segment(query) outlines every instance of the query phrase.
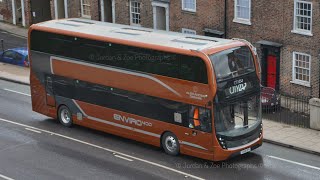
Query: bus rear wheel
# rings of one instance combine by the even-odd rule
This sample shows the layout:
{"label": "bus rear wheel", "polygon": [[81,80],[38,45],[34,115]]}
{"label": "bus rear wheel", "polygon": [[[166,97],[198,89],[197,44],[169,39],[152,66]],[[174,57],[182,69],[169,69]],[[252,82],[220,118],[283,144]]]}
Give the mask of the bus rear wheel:
{"label": "bus rear wheel", "polygon": [[61,106],[60,107],[58,113],[58,118],[60,122],[63,126],[70,127],[73,125],[72,114],[68,107],[63,105]]}
{"label": "bus rear wheel", "polygon": [[170,132],[166,132],[163,136],[162,138],[162,142],[161,143],[164,150],[167,154],[176,156],[177,155],[179,154],[180,150],[180,145],[178,139],[174,134]]}

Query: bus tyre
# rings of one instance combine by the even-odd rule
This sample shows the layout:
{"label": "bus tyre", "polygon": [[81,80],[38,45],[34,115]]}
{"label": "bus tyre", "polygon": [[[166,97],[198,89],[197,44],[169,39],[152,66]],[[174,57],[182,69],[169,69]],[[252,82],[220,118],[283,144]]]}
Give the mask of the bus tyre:
{"label": "bus tyre", "polygon": [[170,132],[167,132],[163,135],[162,140],[162,146],[166,153],[170,155],[174,155],[175,156],[179,154],[180,150],[180,145],[178,139],[174,134]]}
{"label": "bus tyre", "polygon": [[61,106],[60,107],[58,113],[58,118],[61,124],[67,127],[71,127],[73,123],[72,118],[72,114],[68,107],[63,105]]}

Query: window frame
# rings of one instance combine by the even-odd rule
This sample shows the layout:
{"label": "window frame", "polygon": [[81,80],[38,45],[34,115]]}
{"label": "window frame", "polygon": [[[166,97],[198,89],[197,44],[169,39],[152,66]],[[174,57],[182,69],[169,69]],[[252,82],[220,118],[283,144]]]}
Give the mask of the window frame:
{"label": "window frame", "polygon": [[[91,19],[91,4],[84,4],[84,0],[79,1],[81,2],[81,17]],[[90,15],[85,15],[84,12],[84,6],[90,7]]]}
{"label": "window frame", "polygon": [[237,0],[234,0],[234,17],[233,22],[234,22],[247,25],[251,25],[251,0],[247,0],[249,1],[249,19],[246,19],[238,17],[237,4]]}
{"label": "window frame", "polygon": [[[186,28],[182,28],[182,31],[180,31],[184,34],[193,35],[197,35],[197,34],[196,30]],[[189,32],[191,33],[188,33]]]}
{"label": "window frame", "polygon": [[[129,6],[130,20],[130,25],[134,26],[138,26],[140,27],[141,25],[141,2],[137,0],[130,0],[129,2]],[[140,12],[138,13],[132,11],[132,3],[134,2],[139,3],[139,6]],[[134,14],[132,13],[139,14],[140,16],[139,20],[140,22],[139,24],[135,23],[133,23],[133,18],[132,14]]]}
{"label": "window frame", "polygon": [[20,62],[18,61],[24,60],[24,56],[21,54],[17,52],[16,51],[15,57],[12,59],[16,62]]}
{"label": "window frame", "polygon": [[195,14],[197,7],[197,0],[194,0],[195,7],[194,5],[195,8],[194,9],[186,8],[185,5],[185,0],[180,1],[182,2],[182,9],[183,11],[194,12]]}
{"label": "window frame", "polygon": [[[290,32],[303,35],[312,36],[313,36],[312,31],[313,12],[313,6],[312,2],[300,0],[295,0],[294,3],[294,9],[293,26],[293,30]],[[310,24],[310,30],[298,29],[297,24],[297,16],[298,16],[296,11],[297,7],[298,2],[299,3],[309,4],[311,5]]]}
{"label": "window frame", "polygon": [[[8,50],[8,51],[3,52],[2,57],[5,58],[10,58],[14,59],[15,58],[15,54],[18,53],[12,50]],[[14,56],[11,57],[7,56],[6,54],[10,53],[12,53],[10,54]]]}
{"label": "window frame", "polygon": [[[311,68],[312,58],[310,54],[303,53],[294,51],[292,54],[293,54],[292,61],[292,81],[290,81],[291,83],[300,85],[308,87],[312,87],[310,86],[311,82]],[[309,70],[308,68],[309,72],[308,74],[309,78],[309,82],[303,80],[297,79],[296,78],[296,72],[295,68],[306,69],[308,69],[303,67],[297,66],[295,65],[297,58],[296,60],[296,55],[300,55],[305,56],[309,58]]]}

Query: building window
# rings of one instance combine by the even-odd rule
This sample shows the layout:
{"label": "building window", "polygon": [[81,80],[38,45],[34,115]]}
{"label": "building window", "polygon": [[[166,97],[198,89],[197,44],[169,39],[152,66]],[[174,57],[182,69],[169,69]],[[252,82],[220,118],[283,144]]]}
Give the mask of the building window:
{"label": "building window", "polygon": [[140,13],[141,9],[140,3],[141,5],[141,3],[136,0],[131,0],[130,5],[130,24],[133,25],[140,25],[141,21]]}
{"label": "building window", "polygon": [[307,35],[312,35],[312,2],[308,2],[299,0],[295,0],[294,11],[294,28],[292,32]]}
{"label": "building window", "polygon": [[234,18],[233,22],[241,23],[244,24],[251,25],[251,0],[235,0],[234,11]]}
{"label": "building window", "polygon": [[189,34],[196,35],[196,31],[194,30],[183,28],[182,29],[182,33],[187,34]]}
{"label": "building window", "polygon": [[196,12],[196,0],[182,0],[182,10],[194,12]]}
{"label": "building window", "polygon": [[294,83],[306,86],[310,86],[310,82],[311,64],[311,56],[307,54],[295,52],[293,54],[293,78],[292,83]]}
{"label": "building window", "polygon": [[82,17],[91,18],[91,11],[90,0],[81,0],[81,15]]}

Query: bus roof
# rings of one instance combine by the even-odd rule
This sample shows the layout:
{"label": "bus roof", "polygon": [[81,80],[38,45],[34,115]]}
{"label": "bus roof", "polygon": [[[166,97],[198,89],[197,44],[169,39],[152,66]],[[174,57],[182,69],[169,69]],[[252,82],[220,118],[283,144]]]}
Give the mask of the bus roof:
{"label": "bus roof", "polygon": [[33,26],[36,26],[57,29],[57,30],[68,31],[93,35],[114,38],[126,40],[134,42],[156,45],[164,46],[181,49],[190,50],[196,50],[200,51],[206,49],[224,46],[236,41],[226,39],[204,36],[187,34],[157,30],[146,28],[117,24],[97,21],[80,18],[71,18],[69,19],[53,20],[40,23]]}

